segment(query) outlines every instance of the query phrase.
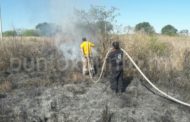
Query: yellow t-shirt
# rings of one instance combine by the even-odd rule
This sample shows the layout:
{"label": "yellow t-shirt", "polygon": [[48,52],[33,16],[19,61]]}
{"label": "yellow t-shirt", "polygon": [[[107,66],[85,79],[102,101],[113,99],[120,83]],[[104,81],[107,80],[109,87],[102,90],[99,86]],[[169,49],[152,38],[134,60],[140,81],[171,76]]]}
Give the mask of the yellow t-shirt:
{"label": "yellow t-shirt", "polygon": [[89,41],[84,41],[80,46],[81,49],[83,50],[84,56],[90,56],[91,55],[92,47],[94,47],[94,43],[93,43]]}

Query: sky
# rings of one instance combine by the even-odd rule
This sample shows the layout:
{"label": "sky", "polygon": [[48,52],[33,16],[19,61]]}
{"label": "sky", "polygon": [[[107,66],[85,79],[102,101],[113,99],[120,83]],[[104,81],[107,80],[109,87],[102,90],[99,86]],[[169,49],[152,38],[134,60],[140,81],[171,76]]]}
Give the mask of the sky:
{"label": "sky", "polygon": [[2,18],[3,22],[3,31],[14,29],[22,29],[26,28],[33,29],[38,23],[45,22],[50,22],[59,23],[62,19],[66,19],[72,12],[73,8],[85,9],[89,9],[91,5],[104,6],[108,8],[110,7],[114,7],[118,8],[118,11],[121,15],[117,17],[118,23],[123,25],[123,27],[129,25],[134,27],[138,23],[146,21],[150,23],[154,27],[157,32],[160,32],[162,27],[168,24],[175,26],[179,30],[186,29],[190,30],[190,15],[189,17],[190,9],[190,0],[0,0]]}

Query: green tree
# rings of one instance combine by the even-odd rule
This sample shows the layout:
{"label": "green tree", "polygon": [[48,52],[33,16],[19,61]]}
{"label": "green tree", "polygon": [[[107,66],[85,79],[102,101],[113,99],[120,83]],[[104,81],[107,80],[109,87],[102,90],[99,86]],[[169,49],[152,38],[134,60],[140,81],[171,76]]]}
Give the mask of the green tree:
{"label": "green tree", "polygon": [[165,35],[173,36],[177,35],[178,30],[173,26],[171,25],[167,25],[163,27],[161,31],[162,34]]}
{"label": "green tree", "polygon": [[37,30],[29,29],[30,30],[25,30],[20,34],[23,36],[39,36],[39,34]]}
{"label": "green tree", "polygon": [[135,30],[136,32],[141,31],[142,31],[148,34],[154,34],[155,32],[154,27],[153,29],[153,25],[152,27],[149,22],[143,22],[141,23],[140,23],[135,26]]}
{"label": "green tree", "polygon": [[12,30],[3,32],[3,36],[8,36],[6,37],[13,36],[17,36],[17,32],[15,31],[10,31]]}

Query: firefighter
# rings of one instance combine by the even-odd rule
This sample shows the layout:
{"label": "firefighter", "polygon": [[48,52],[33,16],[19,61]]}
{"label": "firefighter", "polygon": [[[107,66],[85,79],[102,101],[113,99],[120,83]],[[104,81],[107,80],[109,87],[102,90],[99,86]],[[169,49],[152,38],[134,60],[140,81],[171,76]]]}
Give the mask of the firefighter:
{"label": "firefighter", "polygon": [[[95,46],[94,43],[93,43],[89,41],[84,37],[83,39],[82,37],[82,42],[80,46],[82,55],[83,67],[83,71],[82,69],[83,75],[87,75],[88,74],[88,70],[89,68],[92,72],[93,68],[92,64],[93,66],[92,61],[93,63],[92,58],[92,48]],[[89,64],[90,66],[87,65]],[[89,59],[89,62],[88,61]]]}
{"label": "firefighter", "polygon": [[109,72],[110,81],[111,86],[110,84],[110,86],[112,90],[116,93],[122,93],[126,90],[124,89],[123,72],[123,53],[120,49],[119,42],[116,41],[112,43],[113,50],[112,48],[112,50],[108,56],[107,60],[108,64],[109,68],[108,66],[110,73]]}

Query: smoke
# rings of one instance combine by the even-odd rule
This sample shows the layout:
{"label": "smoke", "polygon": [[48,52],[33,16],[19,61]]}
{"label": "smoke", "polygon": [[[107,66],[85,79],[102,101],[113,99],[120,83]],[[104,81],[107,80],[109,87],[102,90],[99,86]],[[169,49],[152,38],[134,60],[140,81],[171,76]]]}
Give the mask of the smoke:
{"label": "smoke", "polygon": [[[95,37],[91,37],[88,33],[83,32],[80,28],[76,26],[77,22],[81,21],[75,16],[74,11],[76,9],[81,9],[79,5],[78,7],[80,1],[76,0],[50,0],[50,13],[52,17],[51,20],[62,27],[62,32],[57,34],[55,37],[56,43],[58,48],[63,52],[64,56],[66,59],[75,60],[81,60],[80,45],[82,37],[86,37],[92,41],[96,41]],[[84,1],[81,2],[85,2],[85,0]]]}

